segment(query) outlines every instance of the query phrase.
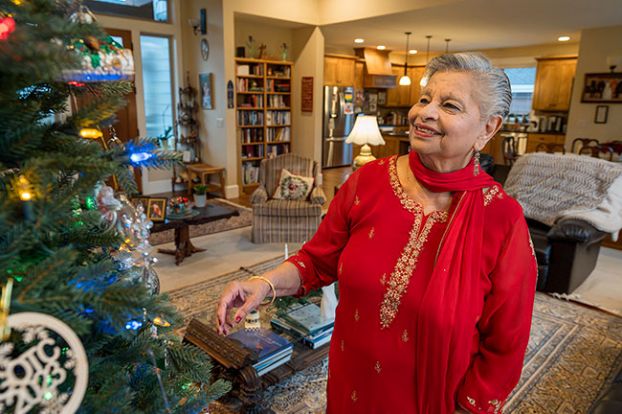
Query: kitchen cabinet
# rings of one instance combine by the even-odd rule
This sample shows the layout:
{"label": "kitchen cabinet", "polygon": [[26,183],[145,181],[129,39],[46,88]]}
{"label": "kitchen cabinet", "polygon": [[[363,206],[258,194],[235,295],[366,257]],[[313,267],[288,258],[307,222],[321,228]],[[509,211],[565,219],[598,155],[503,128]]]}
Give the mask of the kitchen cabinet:
{"label": "kitchen cabinet", "polygon": [[364,87],[364,62],[357,61],[356,63],[355,61],[355,67],[354,72],[355,70],[354,79],[354,85],[355,89],[363,89]]}
{"label": "kitchen cabinet", "polygon": [[425,71],[425,66],[417,66],[415,67],[409,67],[408,74],[411,79],[410,92],[409,106],[414,105],[419,100],[421,93],[421,87],[420,83]]}
{"label": "kitchen cabinet", "polygon": [[[395,88],[391,88],[387,90],[387,106],[404,107],[410,107],[419,100],[421,89],[420,82],[424,72],[424,66],[417,66],[407,68],[407,73],[411,80],[411,85],[405,86],[397,84]],[[398,80],[403,75],[404,71],[403,66],[392,66],[392,72]]]}
{"label": "kitchen cabinet", "polygon": [[526,150],[527,153],[532,152],[536,152],[538,145],[543,144],[559,144],[564,145],[565,141],[565,135],[561,134],[548,134],[532,133],[528,133],[527,145]]}
{"label": "kitchen cabinet", "polygon": [[[387,101],[386,106],[393,107],[409,107],[411,100],[411,86],[402,86],[397,83],[396,87],[387,89]],[[403,74],[404,70],[403,66],[392,66],[392,72],[396,77],[398,81]]]}
{"label": "kitchen cabinet", "polygon": [[577,60],[574,56],[570,58],[544,58],[538,59],[532,106],[534,110],[547,111],[569,111],[572,88],[576,69]]}
{"label": "kitchen cabinet", "polygon": [[324,61],[324,85],[349,86],[353,86],[355,82],[355,60],[350,58],[344,58],[332,56],[325,56]]}

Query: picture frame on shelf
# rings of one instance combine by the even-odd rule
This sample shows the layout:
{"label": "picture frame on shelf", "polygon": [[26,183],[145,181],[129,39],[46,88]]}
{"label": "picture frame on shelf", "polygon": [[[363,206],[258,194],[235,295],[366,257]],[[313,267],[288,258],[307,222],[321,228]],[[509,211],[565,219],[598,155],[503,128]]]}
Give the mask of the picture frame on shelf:
{"label": "picture frame on shelf", "polygon": [[585,80],[581,98],[581,102],[586,103],[622,103],[622,72],[616,73],[613,72],[609,73],[589,73],[585,74]]}
{"label": "picture frame on shelf", "polygon": [[201,97],[200,95],[202,109],[206,110],[210,110],[214,109],[213,102],[212,86],[213,82],[213,73],[199,73],[199,86]]}
{"label": "picture frame on shelf", "polygon": [[148,198],[147,203],[147,218],[154,222],[161,222],[165,221],[166,217],[167,198]]}
{"label": "picture frame on shelf", "polygon": [[136,207],[140,203],[143,207],[146,214],[148,206],[148,201],[150,197],[138,196],[134,197],[132,197],[130,201],[131,201],[132,205]]}
{"label": "picture frame on shelf", "polygon": [[609,107],[606,105],[597,105],[595,110],[595,114],[594,123],[597,124],[606,124],[608,119],[608,111]]}

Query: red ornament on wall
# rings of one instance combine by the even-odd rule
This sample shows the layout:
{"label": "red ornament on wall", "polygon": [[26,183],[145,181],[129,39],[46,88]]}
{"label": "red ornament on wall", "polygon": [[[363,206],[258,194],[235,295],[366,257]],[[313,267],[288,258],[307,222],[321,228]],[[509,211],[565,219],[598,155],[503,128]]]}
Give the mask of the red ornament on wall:
{"label": "red ornament on wall", "polygon": [[0,40],[4,40],[8,39],[9,35],[15,30],[15,25],[16,27],[15,21],[12,17],[8,16],[9,17],[0,17]]}

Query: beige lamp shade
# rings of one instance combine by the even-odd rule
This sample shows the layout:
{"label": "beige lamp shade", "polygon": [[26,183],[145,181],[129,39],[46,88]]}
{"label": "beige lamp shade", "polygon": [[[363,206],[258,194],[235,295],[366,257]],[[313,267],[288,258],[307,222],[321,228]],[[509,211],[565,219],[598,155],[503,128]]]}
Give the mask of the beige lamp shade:
{"label": "beige lamp shade", "polygon": [[356,118],[354,127],[347,139],[345,143],[351,143],[362,146],[359,155],[353,159],[353,167],[355,170],[368,162],[373,161],[375,158],[371,152],[369,145],[384,145],[385,142],[379,129],[376,116],[362,115]]}
{"label": "beige lamp shade", "polygon": [[379,129],[376,116],[366,115],[361,115],[356,118],[355,124],[345,143],[353,143],[361,146],[366,144],[373,145],[384,145],[385,142]]}

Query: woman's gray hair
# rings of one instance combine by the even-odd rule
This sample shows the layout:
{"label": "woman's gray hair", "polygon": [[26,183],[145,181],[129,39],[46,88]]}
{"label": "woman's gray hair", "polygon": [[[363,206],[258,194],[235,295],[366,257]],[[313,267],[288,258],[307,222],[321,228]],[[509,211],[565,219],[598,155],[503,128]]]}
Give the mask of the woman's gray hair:
{"label": "woman's gray hair", "polygon": [[464,72],[473,74],[479,86],[477,100],[480,105],[480,110],[483,120],[496,114],[504,118],[509,112],[510,106],[512,98],[510,82],[505,72],[501,69],[494,67],[486,57],[477,53],[456,53],[454,54],[445,54],[435,57],[427,64],[424,77],[426,83],[436,72]]}

